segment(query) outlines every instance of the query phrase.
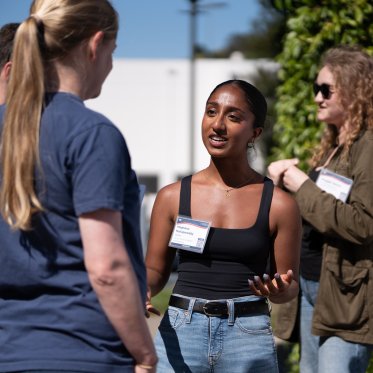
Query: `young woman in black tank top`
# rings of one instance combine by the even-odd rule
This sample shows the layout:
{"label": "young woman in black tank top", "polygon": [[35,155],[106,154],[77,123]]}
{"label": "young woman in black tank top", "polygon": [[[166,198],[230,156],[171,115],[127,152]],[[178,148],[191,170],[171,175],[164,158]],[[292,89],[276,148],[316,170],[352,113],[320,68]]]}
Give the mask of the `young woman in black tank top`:
{"label": "young woman in black tank top", "polygon": [[156,338],[156,346],[159,359],[158,368],[160,372],[221,372],[242,373],[251,371],[260,372],[278,372],[277,359],[270,324],[269,309],[267,299],[275,303],[287,302],[298,294],[298,275],[301,222],[297,206],[292,197],[273,186],[273,182],[254,171],[248,163],[247,150],[261,134],[266,114],[266,102],[262,94],[252,85],[244,81],[232,80],[218,85],[208,98],[202,124],[202,136],[204,144],[211,157],[210,164],[206,169],[162,189],[158,194],[153,208],[148,249],[146,260],[149,291],[148,311],[157,313],[150,303],[150,297],[160,292],[168,281],[176,250],[169,246],[175,224],[181,220],[197,226],[201,221],[210,223],[210,229],[206,237],[203,252],[180,249],[179,274],[168,309],[160,325]]}

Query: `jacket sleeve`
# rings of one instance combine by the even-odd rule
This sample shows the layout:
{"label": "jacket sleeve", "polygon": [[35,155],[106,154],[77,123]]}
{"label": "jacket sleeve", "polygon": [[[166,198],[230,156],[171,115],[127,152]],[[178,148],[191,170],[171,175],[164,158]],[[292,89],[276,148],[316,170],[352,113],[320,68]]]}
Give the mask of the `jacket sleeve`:
{"label": "jacket sleeve", "polygon": [[351,176],[353,183],[351,190],[350,196],[346,203],[339,200],[330,194],[323,191],[311,180],[307,180],[300,188],[296,194],[296,199],[299,205],[302,217],[315,227],[321,233],[330,236],[344,239],[355,244],[364,245],[369,244],[373,239],[373,131],[367,131],[363,139],[354,144],[351,154],[350,162]]}

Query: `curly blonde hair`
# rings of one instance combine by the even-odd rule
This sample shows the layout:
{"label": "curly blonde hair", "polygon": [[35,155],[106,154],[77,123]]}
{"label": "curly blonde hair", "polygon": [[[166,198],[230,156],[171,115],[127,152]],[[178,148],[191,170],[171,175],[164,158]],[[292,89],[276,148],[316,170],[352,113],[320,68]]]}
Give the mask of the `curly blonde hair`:
{"label": "curly blonde hair", "polygon": [[[346,114],[346,119],[351,129],[348,133],[343,147],[342,156],[342,161],[347,163],[349,151],[354,142],[362,132],[368,129],[373,129],[373,58],[370,56],[358,46],[342,45],[331,49],[326,52],[321,61],[321,67],[327,66],[333,75],[335,82],[335,88],[339,95],[341,101],[341,105],[345,108]],[[312,167],[318,166],[320,162],[338,143],[338,132],[334,125],[327,125],[322,137],[320,145],[316,150],[310,162]]]}

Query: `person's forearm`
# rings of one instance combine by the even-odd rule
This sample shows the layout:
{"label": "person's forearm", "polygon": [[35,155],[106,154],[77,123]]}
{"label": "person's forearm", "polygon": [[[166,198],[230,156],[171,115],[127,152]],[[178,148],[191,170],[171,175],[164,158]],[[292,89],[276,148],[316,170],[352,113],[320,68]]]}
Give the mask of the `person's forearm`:
{"label": "person's forearm", "polygon": [[155,270],[147,267],[147,283],[151,293],[151,297],[152,297],[158,294],[164,288],[168,281],[170,273],[165,274],[161,274]]}
{"label": "person's forearm", "polygon": [[[324,192],[311,181],[307,181],[300,189],[295,196],[301,211],[302,217],[310,223],[319,232],[329,236],[341,238],[359,245],[365,245],[370,242],[373,236],[373,231],[372,216],[373,212],[372,205],[367,197],[370,191],[366,191],[369,187],[359,189],[361,196],[353,191],[348,203],[344,203],[328,193]],[[355,181],[356,187],[359,188],[358,181]],[[363,203],[366,198],[367,202]]]}
{"label": "person's forearm", "polygon": [[120,263],[114,269],[104,276],[96,277],[92,276],[91,280],[92,285],[107,316],[129,352],[134,358],[136,362],[148,365],[155,365],[157,361],[155,350],[149,330],[144,315],[145,310],[141,300],[136,278],[131,266],[129,263]]}

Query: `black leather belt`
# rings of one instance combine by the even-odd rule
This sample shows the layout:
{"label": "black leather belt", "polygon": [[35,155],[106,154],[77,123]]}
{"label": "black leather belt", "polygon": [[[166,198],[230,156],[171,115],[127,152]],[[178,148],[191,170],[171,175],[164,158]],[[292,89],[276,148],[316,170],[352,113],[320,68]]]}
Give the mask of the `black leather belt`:
{"label": "black leather belt", "polygon": [[[196,300],[193,308],[193,312],[203,313],[208,316],[223,317],[228,316],[228,306],[227,302],[217,301],[200,301]],[[269,307],[267,302],[264,298],[263,300],[244,302],[238,302],[234,303],[234,310],[235,316],[245,315],[252,314],[269,314]],[[182,309],[187,310],[189,307],[190,299],[177,296],[171,294],[169,305]]]}

